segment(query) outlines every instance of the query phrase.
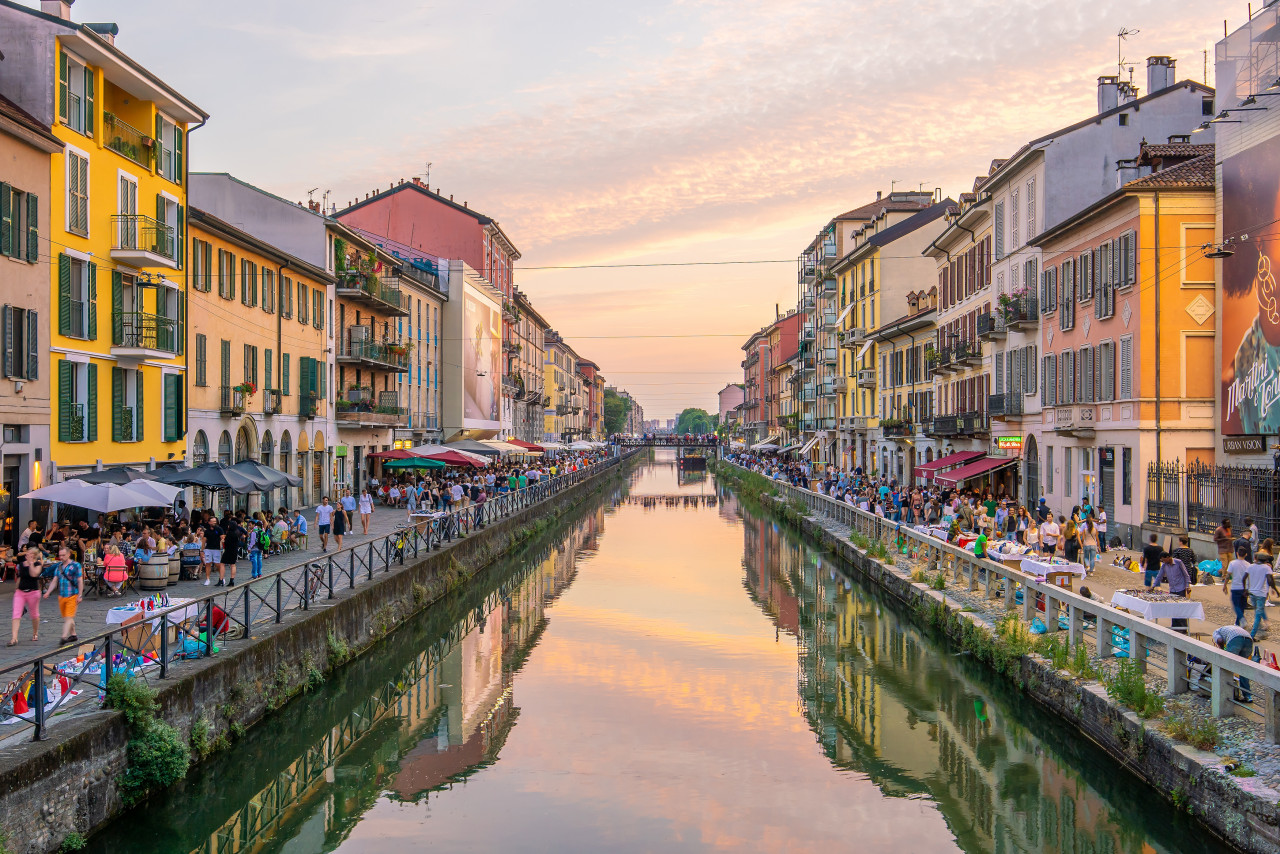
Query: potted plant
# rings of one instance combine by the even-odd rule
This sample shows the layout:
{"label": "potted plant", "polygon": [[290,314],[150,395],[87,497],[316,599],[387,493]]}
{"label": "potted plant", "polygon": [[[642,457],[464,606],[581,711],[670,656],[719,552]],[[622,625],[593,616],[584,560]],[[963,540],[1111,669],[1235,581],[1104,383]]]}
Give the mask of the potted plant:
{"label": "potted plant", "polygon": [[241,393],[247,397],[251,397],[256,393],[257,389],[255,384],[249,381],[245,381],[233,387],[234,391]]}

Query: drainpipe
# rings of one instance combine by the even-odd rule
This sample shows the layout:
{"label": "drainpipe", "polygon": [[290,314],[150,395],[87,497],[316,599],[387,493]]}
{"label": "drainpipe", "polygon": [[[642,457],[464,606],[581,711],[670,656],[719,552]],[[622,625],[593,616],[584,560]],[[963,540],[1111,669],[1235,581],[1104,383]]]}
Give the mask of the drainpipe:
{"label": "drainpipe", "polygon": [[[191,158],[190,135],[201,128],[208,122],[206,118],[193,127],[187,129],[184,136],[186,155],[183,160],[183,187],[187,190],[186,207],[184,215],[184,224],[189,230],[190,216],[190,164]],[[184,439],[189,431],[190,395],[191,382],[190,349],[184,340],[182,344],[183,348],[183,433]],[[183,333],[184,339],[191,323],[189,312],[190,304],[189,300],[192,259],[186,245],[185,235],[177,235],[178,239],[183,241],[183,256],[186,268],[183,276],[184,292],[184,324]],[[194,493],[191,487],[183,490],[180,497],[188,502],[188,507],[194,506]],[[187,461],[186,449],[184,447],[183,462]]]}
{"label": "drainpipe", "polygon": [[1155,286],[1154,307],[1156,320],[1155,325],[1155,425],[1156,459],[1157,463],[1162,462],[1161,379],[1161,326],[1160,322],[1162,279],[1161,271],[1160,208],[1160,194],[1158,188],[1154,193],[1154,248]]}
{"label": "drainpipe", "polygon": [[[275,284],[276,292],[273,296],[275,307],[276,327],[276,339],[275,358],[277,362],[275,370],[275,377],[281,392],[279,403],[282,409],[283,403],[283,358],[282,345],[283,337],[282,302],[281,298],[284,280],[284,271],[290,267],[290,262],[286,259],[278,266]],[[289,473],[292,460],[284,459],[279,470]],[[296,439],[289,452],[296,453],[295,449],[297,445]],[[285,492],[285,496],[291,487],[286,484],[282,488]],[[305,481],[298,489],[305,490]]]}

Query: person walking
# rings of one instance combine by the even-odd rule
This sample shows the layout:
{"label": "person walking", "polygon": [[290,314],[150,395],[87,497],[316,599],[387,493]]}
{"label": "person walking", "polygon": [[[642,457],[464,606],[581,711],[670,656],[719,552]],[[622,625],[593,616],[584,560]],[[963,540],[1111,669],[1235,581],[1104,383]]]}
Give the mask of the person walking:
{"label": "person walking", "polygon": [[348,527],[353,528],[357,510],[357,502],[350,489],[344,489],[340,503],[343,509],[346,513]]}
{"label": "person walking", "polygon": [[327,546],[332,527],[332,521],[334,513],[334,507],[330,504],[328,496],[324,496],[321,503],[316,509],[316,521],[323,552],[327,552]]}
{"label": "person walking", "polygon": [[40,588],[40,579],[43,567],[39,549],[31,546],[20,556],[16,564],[17,584],[14,594],[12,608],[12,634],[7,646],[11,647],[17,645],[21,620],[24,610],[32,623],[32,642],[38,641]]}
{"label": "person walking", "polygon": [[1262,639],[1266,635],[1260,636],[1259,631],[1263,622],[1269,623],[1266,613],[1267,596],[1269,592],[1277,592],[1271,563],[1256,559],[1249,566],[1246,578],[1246,588],[1255,611],[1255,617],[1250,634],[1255,640]]}
{"label": "person walking", "polygon": [[1247,549],[1242,547],[1237,553],[1237,557],[1228,564],[1224,572],[1223,591],[1229,594],[1235,617],[1234,625],[1239,626],[1244,618],[1244,612],[1247,600],[1247,581],[1249,568],[1248,553]]}
{"label": "person walking", "polygon": [[234,517],[229,517],[224,521],[223,538],[223,545],[219,580],[216,586],[221,587],[224,583],[221,570],[225,568],[227,572],[225,587],[234,586],[239,549],[246,531]]}
{"label": "person walking", "polygon": [[223,530],[211,514],[204,529],[204,571],[205,575],[204,586],[209,586],[211,582],[210,575],[213,570],[217,572],[219,587],[223,584],[222,550]]}
{"label": "person walking", "polygon": [[60,613],[63,619],[62,635],[60,639],[61,643],[74,642],[79,640],[75,633],[75,619],[78,605],[83,599],[83,572],[81,564],[73,560],[69,549],[64,546],[59,548],[58,555],[59,561],[54,573],[56,584],[49,587],[43,595],[46,599],[56,588],[58,592]]}
{"label": "person walking", "polygon": [[251,566],[251,579],[262,577],[262,565],[264,550],[269,547],[270,537],[262,526],[261,522],[255,520],[250,532],[248,554]]}
{"label": "person walking", "polygon": [[[350,521],[350,517],[344,503],[351,496],[347,495],[341,500],[344,502],[334,509],[333,520],[333,533],[337,551],[343,549],[343,539]],[[410,486],[411,495],[416,494],[416,487]]]}
{"label": "person walking", "polygon": [[373,499],[371,494],[366,487],[361,492],[359,499],[358,505],[362,528],[363,535],[368,535],[369,531],[369,527],[373,510]]}
{"label": "person walking", "polygon": [[1092,573],[1098,558],[1100,533],[1097,528],[1091,515],[1079,526],[1078,533],[1079,542],[1082,553],[1082,560],[1087,575]]}

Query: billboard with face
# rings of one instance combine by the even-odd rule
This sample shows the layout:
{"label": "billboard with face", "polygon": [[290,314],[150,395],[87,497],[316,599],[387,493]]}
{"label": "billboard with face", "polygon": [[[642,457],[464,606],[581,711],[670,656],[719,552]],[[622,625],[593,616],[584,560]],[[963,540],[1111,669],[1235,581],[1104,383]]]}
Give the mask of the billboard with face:
{"label": "billboard with face", "polygon": [[502,321],[500,308],[490,300],[471,288],[464,288],[464,312],[462,358],[463,409],[462,423],[465,428],[488,430],[500,430],[501,376],[500,372]]}
{"label": "billboard with face", "polygon": [[1232,239],[1233,255],[1223,260],[1221,430],[1224,435],[1280,434],[1280,284],[1277,279],[1280,256],[1269,225],[1280,218],[1280,137],[1274,137],[1226,159],[1222,165],[1223,237]]}

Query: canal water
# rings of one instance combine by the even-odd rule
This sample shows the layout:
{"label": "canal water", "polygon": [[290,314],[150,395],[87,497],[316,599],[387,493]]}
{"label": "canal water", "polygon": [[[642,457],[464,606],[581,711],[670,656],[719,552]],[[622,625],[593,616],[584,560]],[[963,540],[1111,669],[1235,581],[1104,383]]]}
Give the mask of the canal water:
{"label": "canal water", "polygon": [[745,506],[706,473],[680,473],[670,451],[660,451],[624,485],[484,574],[472,589],[433,606],[313,693],[302,696],[195,772],[183,785],[122,817],[89,843],[101,854],[364,852],[398,854],[413,850],[690,852],[710,850],[908,852],[1204,852],[1225,850],[1106,756],[994,682],[978,665],[915,628],[901,613],[757,507]]}

